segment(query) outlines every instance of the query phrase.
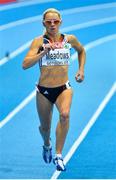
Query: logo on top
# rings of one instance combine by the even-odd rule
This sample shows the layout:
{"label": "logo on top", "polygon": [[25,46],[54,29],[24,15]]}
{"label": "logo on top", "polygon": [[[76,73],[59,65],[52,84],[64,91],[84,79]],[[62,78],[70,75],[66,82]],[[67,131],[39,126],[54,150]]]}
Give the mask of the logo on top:
{"label": "logo on top", "polygon": [[[53,45],[55,48],[56,49],[63,49],[61,48],[70,49],[71,47],[71,45],[69,43],[63,42],[54,42]],[[46,46],[45,44],[44,46]]]}

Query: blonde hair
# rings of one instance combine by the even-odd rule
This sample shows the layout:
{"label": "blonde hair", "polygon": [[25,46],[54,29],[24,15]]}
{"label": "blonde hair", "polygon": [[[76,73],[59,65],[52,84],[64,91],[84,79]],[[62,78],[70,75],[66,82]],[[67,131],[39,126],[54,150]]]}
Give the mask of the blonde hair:
{"label": "blonde hair", "polygon": [[45,10],[43,14],[43,20],[45,20],[45,17],[47,13],[57,13],[60,19],[61,19],[61,14],[60,13],[57,9],[53,8],[48,8],[50,9]]}

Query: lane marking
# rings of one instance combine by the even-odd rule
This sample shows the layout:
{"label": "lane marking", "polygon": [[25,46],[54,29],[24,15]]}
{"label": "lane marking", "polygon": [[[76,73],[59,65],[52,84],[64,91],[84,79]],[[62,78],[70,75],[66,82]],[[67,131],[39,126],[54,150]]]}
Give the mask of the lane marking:
{"label": "lane marking", "polygon": [[[78,148],[81,143],[84,139],[90,130],[91,128],[94,124],[101,113],[109,101],[113,95],[115,92],[116,94],[116,82],[115,82],[108,93],[103,100],[99,106],[96,111],[91,118],[88,123],[85,127],[80,135],[76,140],[68,152],[64,159],[64,163],[67,164],[67,163],[70,159],[74,153]],[[51,179],[57,179],[60,174],[61,174],[61,171],[55,171],[52,176]]]}
{"label": "lane marking", "polygon": [[66,10],[65,10],[59,12],[63,13],[63,15],[69,15],[74,13],[85,12],[96,10],[107,9],[111,8],[115,8],[116,7],[116,3],[104,3],[106,4],[102,4],[98,5],[100,4],[96,5],[92,5],[83,7],[70,9],[70,11]]}
{"label": "lane marking", "polygon": [[[16,114],[30,102],[35,96],[35,91],[36,90],[32,91],[32,93],[23,100],[19,105],[4,118],[0,123],[0,128],[1,128],[13,118]],[[86,45],[85,46],[86,52],[95,47],[106,42],[113,40],[115,38],[116,40],[116,34],[115,34],[101,38],[89,43]],[[75,53],[72,58],[72,60],[76,60]],[[116,82],[115,84],[115,91],[116,89]],[[56,176],[56,171],[55,174],[54,176]]]}
{"label": "lane marking", "polygon": [[50,2],[61,1],[59,0],[43,0],[45,1],[41,0],[37,1],[39,0],[31,0],[27,2],[20,2],[20,1],[13,4],[11,4],[3,6],[0,7],[0,11],[10,10],[10,9],[22,7],[27,6],[38,4],[42,4]]}
{"label": "lane marking", "polygon": [[23,45],[21,46],[17,49],[11,53],[10,52],[10,56],[9,57],[5,57],[0,60],[0,66],[1,66],[8,62],[14,58],[28,48],[29,48],[30,45],[32,41],[33,40],[29,41]]}
{"label": "lane marking", "polygon": [[10,28],[14,28],[13,27],[21,25],[30,23],[35,22],[41,20],[42,20],[42,15],[37,15],[39,16],[36,16],[28,18],[23,19],[13,22],[6,24],[0,26],[0,32]]}
{"label": "lane marking", "polygon": [[[101,25],[102,24],[114,22],[116,21],[116,17],[111,17],[109,18],[105,18],[97,20],[92,21],[88,21],[88,22],[75,25],[63,28],[61,30],[62,34],[64,32],[74,31],[72,30],[77,30],[93,26],[97,25]],[[0,66],[1,66],[8,62],[13,58],[15,57],[20,53],[27,49],[30,45],[32,41],[33,40],[29,41],[25,44],[17,49],[11,53],[10,54],[9,58],[7,57],[3,57],[5,58],[0,59]]]}
{"label": "lane marking", "polygon": [[73,31],[74,30],[81,29],[89,27],[103,24],[112,22],[116,22],[116,16],[113,17],[103,18],[102,19],[94,20],[79,24],[73,25],[69,27],[68,26],[68,30],[67,27],[63,28],[62,29],[63,32]]}
{"label": "lane marking", "polygon": [[2,128],[5,124],[11,120],[11,118],[12,118],[22,109],[32,100],[35,95],[35,90],[31,92],[28,97],[25,98],[17,107],[6,116],[6,118],[3,118],[5,119],[1,121],[0,124],[0,128]]}
{"label": "lane marking", "polygon": [[[87,6],[78,8],[73,8],[65,10],[60,11],[61,13],[61,15],[68,15],[77,13],[81,12],[85,12],[90,11],[97,10],[110,8],[114,8],[116,7],[116,3],[109,3],[105,4],[91,6]],[[31,18],[26,18],[13,22],[6,24],[0,26],[0,31],[6,30],[6,29],[14,27],[20,25],[28,23],[36,22],[37,21],[42,20],[42,15],[37,15],[39,16],[29,17]]]}
{"label": "lane marking", "polygon": [[[90,49],[91,49],[99,45],[109,41],[116,40],[116,34],[111,34],[113,35],[106,36],[98,39],[92,42],[91,42],[84,46],[86,52]],[[72,61],[74,61],[77,57],[77,53],[75,52],[72,56]]]}

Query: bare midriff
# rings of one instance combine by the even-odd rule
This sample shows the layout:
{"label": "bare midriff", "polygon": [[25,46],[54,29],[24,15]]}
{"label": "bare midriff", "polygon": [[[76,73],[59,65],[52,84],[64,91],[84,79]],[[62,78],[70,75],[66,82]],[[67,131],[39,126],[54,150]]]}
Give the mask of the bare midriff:
{"label": "bare midriff", "polygon": [[65,84],[68,79],[68,66],[46,66],[48,67],[44,66],[40,68],[41,73],[39,81],[39,85],[46,87],[57,87],[62,85]]}

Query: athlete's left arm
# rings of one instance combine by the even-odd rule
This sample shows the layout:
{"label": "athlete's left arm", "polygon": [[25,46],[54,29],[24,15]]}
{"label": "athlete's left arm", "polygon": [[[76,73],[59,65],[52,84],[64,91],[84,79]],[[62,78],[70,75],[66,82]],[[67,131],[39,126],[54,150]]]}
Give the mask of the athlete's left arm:
{"label": "athlete's left arm", "polygon": [[84,48],[74,35],[69,35],[68,38],[68,40],[72,47],[77,51],[78,55],[79,69],[76,74],[75,78],[77,82],[82,82],[84,79],[84,68],[86,57],[85,49]]}

